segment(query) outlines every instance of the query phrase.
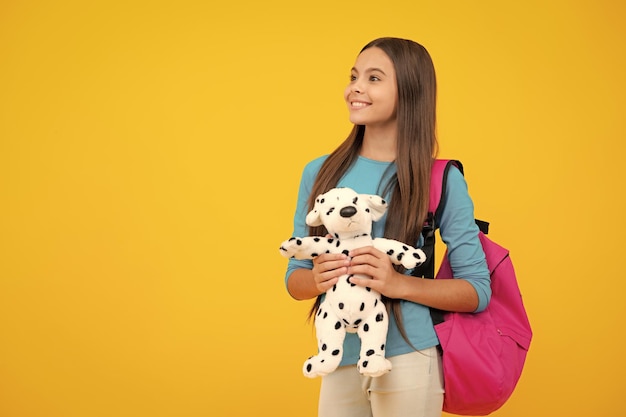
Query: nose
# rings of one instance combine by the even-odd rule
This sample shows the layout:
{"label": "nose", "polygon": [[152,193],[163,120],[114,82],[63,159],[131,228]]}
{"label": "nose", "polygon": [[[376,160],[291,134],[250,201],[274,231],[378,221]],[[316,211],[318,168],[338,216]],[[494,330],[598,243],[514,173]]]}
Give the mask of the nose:
{"label": "nose", "polygon": [[345,206],[347,207],[343,207],[340,211],[340,216],[345,218],[349,218],[355,215],[357,211],[355,207],[353,206]]}

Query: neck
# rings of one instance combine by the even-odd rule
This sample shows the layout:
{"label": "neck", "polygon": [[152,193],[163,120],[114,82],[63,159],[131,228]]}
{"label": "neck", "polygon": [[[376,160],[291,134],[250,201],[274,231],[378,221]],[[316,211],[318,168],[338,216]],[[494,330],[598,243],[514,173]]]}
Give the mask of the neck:
{"label": "neck", "polygon": [[391,128],[378,128],[367,126],[365,130],[360,155],[369,159],[385,162],[391,162],[395,160],[397,155],[397,133],[395,127]]}

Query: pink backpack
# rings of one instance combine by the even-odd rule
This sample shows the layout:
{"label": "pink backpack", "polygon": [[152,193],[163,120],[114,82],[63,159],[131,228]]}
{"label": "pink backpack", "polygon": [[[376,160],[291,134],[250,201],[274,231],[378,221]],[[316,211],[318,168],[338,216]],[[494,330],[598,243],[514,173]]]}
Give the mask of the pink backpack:
{"label": "pink backpack", "polygon": [[[500,408],[512,394],[521,374],[532,337],[532,330],[523,303],[509,251],[486,237],[488,223],[476,220],[481,230],[479,235],[486,257],[491,277],[492,296],[488,307],[480,313],[454,313],[431,310],[442,353],[445,394],[443,410],[447,413],[465,415],[486,415]],[[458,161],[436,160],[433,166],[430,189],[430,206],[429,221],[423,232],[430,259],[434,259],[434,245],[436,220],[444,208],[438,205],[445,192],[446,176],[449,169],[453,164],[463,172],[462,164]],[[440,279],[454,278],[446,254],[435,278]],[[431,278],[434,274],[434,260],[424,271],[422,275]]]}

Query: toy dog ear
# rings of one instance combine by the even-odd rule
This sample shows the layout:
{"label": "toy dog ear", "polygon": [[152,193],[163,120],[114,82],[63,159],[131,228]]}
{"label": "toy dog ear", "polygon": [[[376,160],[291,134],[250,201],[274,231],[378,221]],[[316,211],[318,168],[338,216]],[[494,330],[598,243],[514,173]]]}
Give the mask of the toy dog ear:
{"label": "toy dog ear", "polygon": [[366,201],[369,208],[372,216],[373,221],[377,221],[383,216],[387,209],[388,205],[386,201],[382,197],[375,195],[364,194],[360,196],[364,201]]}
{"label": "toy dog ear", "polygon": [[322,195],[320,194],[316,199],[315,205],[311,211],[307,215],[305,220],[307,225],[314,227],[323,225],[322,224],[320,203],[320,200],[322,200]]}

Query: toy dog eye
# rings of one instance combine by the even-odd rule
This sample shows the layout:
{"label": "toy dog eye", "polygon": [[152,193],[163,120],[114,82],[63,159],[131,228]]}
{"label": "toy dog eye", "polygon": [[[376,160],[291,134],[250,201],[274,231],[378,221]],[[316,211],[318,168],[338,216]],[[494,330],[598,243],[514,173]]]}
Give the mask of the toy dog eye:
{"label": "toy dog eye", "polygon": [[358,198],[359,197],[355,197],[353,200],[353,204],[357,204]]}

